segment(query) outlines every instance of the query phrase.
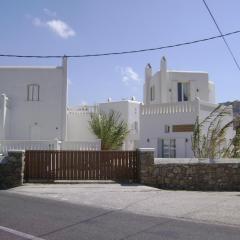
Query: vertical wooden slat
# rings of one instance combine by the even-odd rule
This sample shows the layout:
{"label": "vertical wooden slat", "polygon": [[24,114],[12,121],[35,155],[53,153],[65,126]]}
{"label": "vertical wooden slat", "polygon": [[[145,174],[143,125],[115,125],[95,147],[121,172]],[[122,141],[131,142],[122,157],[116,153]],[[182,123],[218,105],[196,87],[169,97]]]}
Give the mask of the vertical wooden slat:
{"label": "vertical wooden slat", "polygon": [[64,152],[60,151],[59,158],[59,169],[60,167],[59,171],[60,175],[59,176],[60,181],[61,180],[65,179],[63,177],[63,153]]}
{"label": "vertical wooden slat", "polygon": [[35,163],[34,165],[35,161],[35,152],[33,152],[35,151],[31,152],[31,178],[32,180],[35,176]]}
{"label": "vertical wooden slat", "polygon": [[94,165],[95,162],[94,155],[92,151],[89,151],[89,160],[90,174],[90,179],[93,180],[94,180],[94,173],[95,163]]}
{"label": "vertical wooden slat", "polygon": [[90,178],[90,172],[89,169],[90,171],[89,164],[89,153],[90,152],[86,151],[87,161],[87,176],[86,180],[89,180]]}
{"label": "vertical wooden slat", "polygon": [[88,159],[88,180],[91,180],[91,163],[90,159],[91,155],[90,157],[90,153],[91,152],[87,151]]}
{"label": "vertical wooden slat", "polygon": [[97,180],[98,180],[102,179],[100,178],[101,174],[100,165],[101,160],[100,151],[97,151]]}
{"label": "vertical wooden slat", "polygon": [[43,177],[44,168],[43,163],[43,156],[42,151],[39,151],[39,157],[38,162],[39,160],[39,177],[42,181]]}
{"label": "vertical wooden slat", "polygon": [[67,155],[66,159],[67,169],[67,180],[70,180],[71,178],[71,156],[70,151],[66,151]]}
{"label": "vertical wooden slat", "polygon": [[78,180],[78,166],[77,155],[77,151],[74,151],[74,176],[75,180]]}
{"label": "vertical wooden slat", "polygon": [[96,152],[92,151],[90,153],[91,156],[90,157],[91,171],[92,172],[91,175],[91,179],[94,180],[95,180],[95,168],[96,170],[95,166],[96,168],[95,161],[95,153]]}
{"label": "vertical wooden slat", "polygon": [[75,151],[75,175],[77,181],[79,179],[78,170],[78,151]]}
{"label": "vertical wooden slat", "polygon": [[82,172],[83,166],[83,159],[82,161],[83,157],[83,152],[81,152],[83,151],[79,152],[79,175],[80,175],[79,179],[82,180],[83,180],[83,170]]}
{"label": "vertical wooden slat", "polygon": [[74,178],[74,153],[73,155],[74,151],[70,151],[71,161],[71,180],[75,179]]}
{"label": "vertical wooden slat", "polygon": [[54,176],[54,180],[56,180],[58,176],[58,161],[59,157],[58,159],[59,151],[55,151],[55,161]]}
{"label": "vertical wooden slat", "polygon": [[108,180],[108,151],[105,151],[104,156],[105,154],[105,167],[104,165],[105,169],[105,180]]}
{"label": "vertical wooden slat", "polygon": [[109,151],[109,179],[112,180],[112,152],[113,154],[112,150],[110,153]]}
{"label": "vertical wooden slat", "polygon": [[87,179],[86,178],[86,151],[84,151],[83,154],[83,169],[82,167],[83,171],[83,180]]}
{"label": "vertical wooden slat", "polygon": [[63,172],[63,179],[66,180],[67,178],[67,170],[66,159],[67,155],[66,157],[66,151],[62,151],[62,158]]}
{"label": "vertical wooden slat", "polygon": [[76,180],[74,179],[76,179],[76,175],[75,171],[76,167],[75,160],[75,151],[72,151],[72,166],[73,164],[72,169],[72,179]]}

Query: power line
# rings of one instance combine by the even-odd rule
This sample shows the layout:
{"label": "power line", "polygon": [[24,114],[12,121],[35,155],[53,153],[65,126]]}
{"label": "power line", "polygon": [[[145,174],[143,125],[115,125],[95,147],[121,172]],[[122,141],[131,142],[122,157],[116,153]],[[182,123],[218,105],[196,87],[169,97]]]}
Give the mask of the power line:
{"label": "power line", "polygon": [[226,39],[225,40],[225,36],[222,32],[212,13],[205,0],[202,0],[207,10],[211,17],[219,32],[220,33],[223,40],[229,52],[232,57],[232,58],[236,65],[239,71],[240,71],[240,66],[237,61],[236,57],[234,56],[233,52],[230,47]]}
{"label": "power line", "polygon": [[137,50],[133,50],[117,52],[99,53],[90,54],[78,55],[26,55],[8,54],[0,54],[0,57],[4,57],[21,58],[60,58],[64,57],[73,58],[80,58],[95,57],[106,56],[117,55],[130,54],[144,52],[153,51],[171,48],[194,44],[207,41],[216,39],[240,33],[240,29],[235,31],[226,33],[226,34],[217,35],[210,37],[191,41],[187,42],[177,43],[178,44],[169,45],[153,48],[141,49]]}

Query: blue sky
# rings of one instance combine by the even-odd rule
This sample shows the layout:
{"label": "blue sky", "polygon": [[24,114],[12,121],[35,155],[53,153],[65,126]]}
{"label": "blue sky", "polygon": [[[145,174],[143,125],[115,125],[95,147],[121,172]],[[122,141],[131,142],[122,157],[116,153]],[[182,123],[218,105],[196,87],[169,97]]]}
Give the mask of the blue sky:
{"label": "blue sky", "polygon": [[[0,11],[0,27],[1,31],[0,40],[0,53],[32,55],[52,55],[97,53],[156,47],[218,35],[218,31],[209,16],[201,0],[75,0],[1,0]],[[92,104],[105,101],[108,97],[117,100],[134,96],[141,101],[142,97],[145,65],[150,62],[155,73],[159,68],[160,60],[163,55],[167,57],[169,69],[182,70],[205,71],[209,72],[210,79],[215,81],[217,102],[240,99],[240,73],[234,64],[222,40],[218,39],[198,44],[160,51],[118,56],[77,59],[69,59],[69,67],[68,76],[70,81],[69,88],[69,105],[78,105],[83,103]],[[240,0],[206,0],[216,18],[223,32],[228,32],[240,30]],[[0,58],[0,65],[57,65],[61,63],[60,59],[14,59]],[[227,39],[240,64],[240,58],[239,43],[240,33],[227,38]]]}

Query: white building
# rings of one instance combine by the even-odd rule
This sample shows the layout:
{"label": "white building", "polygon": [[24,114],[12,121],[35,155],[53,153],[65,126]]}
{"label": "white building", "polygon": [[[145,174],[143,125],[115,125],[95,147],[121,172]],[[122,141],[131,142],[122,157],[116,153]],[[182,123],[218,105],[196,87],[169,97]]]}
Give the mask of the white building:
{"label": "white building", "polygon": [[[10,148],[57,149],[68,149],[77,150],[88,149],[95,150],[100,148],[100,141],[92,132],[89,126],[90,114],[94,112],[114,110],[121,113],[122,119],[126,121],[130,132],[121,149],[131,150],[137,147],[154,147],[156,157],[189,157],[193,156],[191,148],[191,139],[193,127],[197,116],[201,119],[205,118],[216,107],[215,100],[215,90],[213,82],[209,81],[208,73],[200,72],[167,71],[166,58],[162,57],[160,70],[153,74],[150,64],[146,65],[145,73],[144,96],[144,105],[134,99],[117,101],[110,101],[93,106],[67,107],[67,59],[63,58],[62,66],[52,67],[0,67],[0,152]],[[227,138],[231,138],[233,133],[229,130]]]}
{"label": "white building", "polygon": [[67,60],[63,58],[63,65],[59,67],[0,67],[0,90],[1,98],[0,109],[1,113],[0,126],[0,140],[51,140],[57,138],[60,140],[64,140],[66,136],[66,116],[67,94]]}
{"label": "white building", "polygon": [[[140,141],[139,145],[142,147],[151,147],[155,148],[155,157],[167,157],[171,158],[180,157],[192,157],[193,153],[191,147],[191,138],[193,131],[194,124],[198,116],[200,120],[203,119],[211,113],[217,106],[215,103],[215,90],[214,83],[209,80],[208,73],[202,72],[196,72],[174,71],[167,69],[167,62],[164,56],[161,60],[160,70],[153,74],[152,73],[152,69],[150,64],[146,65],[145,72],[144,97],[144,105],[141,106],[140,123],[141,128],[140,133]],[[230,138],[233,136],[233,131],[229,131],[227,137]],[[224,121],[228,121],[227,117]]]}
{"label": "white building", "polygon": [[90,142],[98,139],[96,137],[92,132],[89,126],[90,114],[94,112],[97,113],[103,111],[107,113],[112,110],[120,113],[122,118],[128,125],[129,133],[127,138],[124,142],[122,149],[125,150],[131,150],[136,148],[138,143],[140,131],[139,124],[140,102],[134,100],[126,100],[116,101],[112,102],[109,98],[109,101],[105,103],[100,103],[95,106],[84,106],[72,108],[69,108],[67,112],[67,141],[85,141]]}
{"label": "white building", "polygon": [[[127,122],[129,127],[130,133],[124,144],[123,149],[135,149],[139,136],[139,109],[140,103],[136,101],[124,100],[124,101],[101,103],[96,106],[83,106],[76,108],[67,107],[67,59],[64,57],[62,66],[50,67],[0,67],[0,92],[1,96],[0,103],[0,151],[5,151],[10,148],[19,149],[25,148],[36,149],[48,149],[57,148],[78,150],[79,149],[100,149],[100,141],[91,131],[89,125],[90,115],[92,112],[107,111],[113,109],[120,112],[123,120]],[[61,147],[57,146],[60,142]]]}

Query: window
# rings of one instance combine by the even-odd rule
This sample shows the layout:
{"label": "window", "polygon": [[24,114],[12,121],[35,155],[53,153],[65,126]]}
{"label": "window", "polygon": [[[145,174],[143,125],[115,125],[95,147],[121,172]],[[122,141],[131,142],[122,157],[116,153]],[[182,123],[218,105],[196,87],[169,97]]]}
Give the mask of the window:
{"label": "window", "polygon": [[155,100],[155,86],[152,86],[150,89],[150,100],[153,101]]}
{"label": "window", "polygon": [[178,102],[187,101],[189,100],[190,94],[190,90],[189,83],[186,82],[184,83],[179,82],[178,85]]}
{"label": "window", "polygon": [[27,87],[27,101],[39,101],[39,97],[40,87],[38,84],[29,84]]}
{"label": "window", "polygon": [[176,158],[176,140],[174,139],[158,139],[158,157],[165,158]]}

